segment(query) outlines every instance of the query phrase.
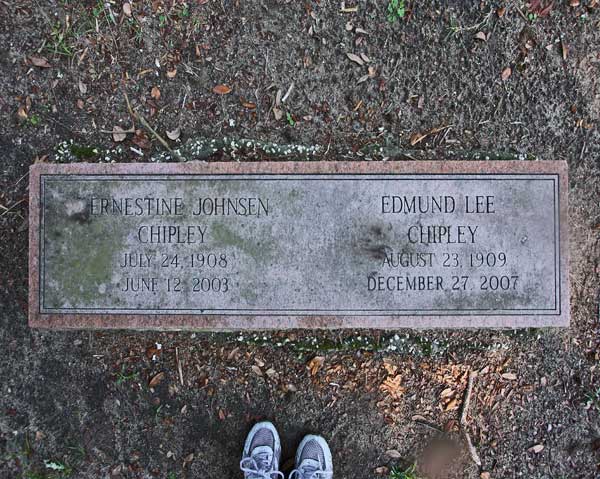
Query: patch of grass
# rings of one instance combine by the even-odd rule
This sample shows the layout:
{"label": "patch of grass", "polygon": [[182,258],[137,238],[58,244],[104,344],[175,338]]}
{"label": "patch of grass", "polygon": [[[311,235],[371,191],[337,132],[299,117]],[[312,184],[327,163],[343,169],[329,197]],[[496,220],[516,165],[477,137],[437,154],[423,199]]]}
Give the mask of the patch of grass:
{"label": "patch of grass", "polygon": [[45,48],[48,51],[55,55],[62,55],[71,58],[74,54],[74,46],[72,45],[73,37],[70,27],[66,24],[64,25],[60,22],[56,22],[52,28],[50,35],[50,39]]}
{"label": "patch of grass", "polygon": [[293,127],[294,125],[295,127],[296,122],[293,118],[293,117],[288,111],[286,114],[286,118],[289,125]]}
{"label": "patch of grass", "polygon": [[37,126],[40,122],[41,120],[38,114],[32,114],[28,119],[29,124],[33,126]]}
{"label": "patch of grass", "polygon": [[100,17],[104,12],[105,7],[104,5],[104,1],[100,0],[99,0],[92,10],[92,15],[96,18],[100,18]]}
{"label": "patch of grass", "polygon": [[142,45],[144,39],[144,35],[142,27],[140,23],[133,19],[129,19],[128,21],[130,25],[131,30],[133,33],[133,38],[137,45],[140,46]]}
{"label": "patch of grass", "polygon": [[37,469],[29,468],[23,472],[22,479],[67,479],[72,476],[73,470],[71,467],[60,461],[52,460],[44,460],[45,471],[43,472]]}
{"label": "patch of grass", "polygon": [[85,159],[92,158],[98,155],[98,150],[96,147],[80,145],[74,143],[70,146],[70,150],[73,155],[77,158],[81,160]]}
{"label": "patch of grass", "polygon": [[119,385],[124,383],[128,381],[133,381],[137,379],[139,375],[139,373],[138,372],[134,372],[127,374],[125,368],[124,364],[121,369],[121,371],[117,372],[116,376],[117,376],[116,384]]}
{"label": "patch of grass", "polygon": [[490,22],[493,15],[494,10],[490,9],[488,13],[483,16],[482,20],[475,24],[468,26],[463,26],[459,24],[455,18],[451,15],[449,22],[449,33],[445,36],[444,41],[448,40],[448,38],[453,37],[469,32],[478,31],[483,29],[488,26]]}
{"label": "patch of grass", "polygon": [[85,459],[86,453],[84,446],[80,444],[76,444],[71,446],[67,446],[67,450],[68,449],[73,452],[72,453],[76,462],[79,463],[83,461]]}
{"label": "patch of grass", "polygon": [[419,479],[416,472],[416,466],[412,465],[405,469],[402,469],[398,467],[392,467],[390,472],[389,479]]}
{"label": "patch of grass", "polygon": [[387,8],[387,18],[390,23],[394,23],[397,20],[404,18],[406,13],[406,9],[405,0],[389,0]]}
{"label": "patch of grass", "polygon": [[59,477],[64,478],[69,477],[73,471],[71,467],[59,461],[51,460],[44,460],[44,464],[47,469],[56,473]]}
{"label": "patch of grass", "polygon": [[597,410],[595,411],[600,411],[600,388],[597,388],[596,390],[586,394],[587,404],[588,409],[592,407]]}
{"label": "patch of grass", "polygon": [[92,15],[98,23],[99,26],[104,20],[108,26],[112,23],[115,27],[117,24],[116,20],[113,14],[111,4],[106,2],[102,0],[98,0],[95,7],[93,7],[92,11]]}
{"label": "patch of grass", "polygon": [[161,418],[161,413],[163,406],[164,405],[159,405],[155,410],[154,416],[155,424],[158,426]]}
{"label": "patch of grass", "polygon": [[449,32],[443,40],[447,40],[450,36],[454,36],[458,34],[461,30],[461,28],[458,24],[454,17],[450,17],[450,21]]}
{"label": "patch of grass", "polygon": [[182,3],[184,4],[180,5],[178,10],[177,11],[177,15],[182,19],[190,16],[190,9],[188,4],[186,3]]}

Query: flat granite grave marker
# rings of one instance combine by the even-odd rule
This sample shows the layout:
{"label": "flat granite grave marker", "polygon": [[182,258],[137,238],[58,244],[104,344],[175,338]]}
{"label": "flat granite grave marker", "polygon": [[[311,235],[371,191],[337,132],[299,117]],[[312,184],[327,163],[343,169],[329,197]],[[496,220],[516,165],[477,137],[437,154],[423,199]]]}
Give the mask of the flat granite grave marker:
{"label": "flat granite grave marker", "polygon": [[506,327],[565,326],[569,325],[567,165],[562,161],[433,162],[285,162],[145,164],[35,164],[30,169],[30,326],[48,328],[233,329],[293,328]]}

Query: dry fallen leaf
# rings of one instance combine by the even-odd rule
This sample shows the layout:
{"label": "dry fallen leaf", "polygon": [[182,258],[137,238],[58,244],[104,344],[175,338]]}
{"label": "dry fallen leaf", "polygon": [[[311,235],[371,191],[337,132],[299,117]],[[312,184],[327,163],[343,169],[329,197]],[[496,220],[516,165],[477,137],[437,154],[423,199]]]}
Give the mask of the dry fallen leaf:
{"label": "dry fallen leaf", "polygon": [[502,8],[498,8],[496,14],[497,12],[498,17],[501,18],[503,17],[506,11],[506,8],[504,7],[500,7]]}
{"label": "dry fallen leaf", "polygon": [[487,39],[486,35],[484,32],[480,31],[475,34],[475,38],[485,42]]}
{"label": "dry fallen leaf", "polygon": [[440,397],[443,399],[452,397],[454,394],[454,392],[452,388],[446,388],[441,392]]}
{"label": "dry fallen leaf", "polygon": [[389,394],[392,398],[397,399],[404,393],[405,389],[401,385],[402,378],[400,374],[395,376],[396,377],[388,376],[380,386],[380,390],[385,393]]}
{"label": "dry fallen leaf", "polygon": [[512,373],[504,373],[500,376],[504,379],[509,380],[516,380],[517,378],[516,374]]}
{"label": "dry fallen leaf", "polygon": [[544,449],[544,445],[540,444],[538,444],[528,449],[530,450],[527,451],[537,454],[543,451]]}
{"label": "dry fallen leaf", "polygon": [[125,140],[126,138],[126,132],[119,126],[115,125],[112,130],[112,135],[115,142],[121,142]]}
{"label": "dry fallen leaf", "polygon": [[156,387],[164,378],[165,374],[164,372],[160,372],[151,378],[149,382],[149,387],[152,388]]}
{"label": "dry fallen leaf", "polygon": [[168,70],[166,73],[167,77],[172,79],[173,78],[175,77],[177,73],[177,69],[175,68],[171,69],[173,70]]}
{"label": "dry fallen leaf", "polygon": [[131,3],[125,2],[122,7],[123,11],[126,16],[131,17],[132,15]]}
{"label": "dry fallen leaf", "polygon": [[507,67],[502,71],[501,76],[502,80],[505,81],[510,77],[512,73],[512,69],[509,67]]}
{"label": "dry fallen leaf", "polygon": [[146,351],[146,355],[148,359],[157,359],[161,356],[162,352],[162,348],[160,348],[156,347],[156,343],[155,345],[147,348]]}
{"label": "dry fallen leaf", "polygon": [[27,110],[25,106],[20,106],[17,111],[17,116],[18,120],[22,122],[26,120],[27,120],[28,116]]}
{"label": "dry fallen leaf", "polygon": [[374,472],[378,475],[387,475],[389,471],[389,468],[385,466],[382,466],[375,468]]}
{"label": "dry fallen leaf", "polygon": [[398,366],[393,363],[394,362],[384,360],[384,364],[383,365],[388,375],[395,375],[398,369]]}
{"label": "dry fallen leaf", "polygon": [[364,66],[365,63],[361,57],[353,53],[346,53],[346,55],[348,58],[350,60],[356,63],[361,66]]}
{"label": "dry fallen leaf", "polygon": [[50,68],[51,66],[48,61],[45,57],[31,56],[30,61],[34,66],[42,68]]}
{"label": "dry fallen leaf", "polygon": [[156,100],[159,100],[161,95],[160,89],[156,86],[153,86],[151,90],[151,97]]}
{"label": "dry fallen leaf", "polygon": [[317,356],[312,359],[311,359],[307,365],[307,368],[309,369],[311,376],[315,376],[318,371],[320,370],[323,365],[325,358],[322,356]]}
{"label": "dry fallen leaf", "polygon": [[180,137],[181,131],[180,127],[177,127],[177,128],[171,131],[167,131],[166,134],[169,139],[174,141],[178,139]]}
{"label": "dry fallen leaf", "polygon": [[263,376],[262,370],[256,365],[252,365],[251,368],[253,372],[257,375],[261,377]]}
{"label": "dry fallen leaf", "polygon": [[[542,17],[547,16],[552,10],[554,6],[554,1],[530,0],[528,7],[530,13]],[[573,1],[580,1],[578,0],[570,0]]]}
{"label": "dry fallen leaf", "polygon": [[459,408],[459,403],[457,399],[455,398],[448,402],[446,406],[445,407],[445,412],[453,411]]}
{"label": "dry fallen leaf", "polygon": [[489,472],[482,472],[480,475],[480,479],[491,479],[491,476]]}
{"label": "dry fallen leaf", "polygon": [[359,81],[358,79],[357,84],[360,84],[366,81],[370,78],[372,78],[367,74],[359,78]]}
{"label": "dry fallen leaf", "polygon": [[132,142],[140,148],[145,149],[150,149],[152,145],[151,142],[147,136],[144,132],[139,129],[135,131],[135,134],[132,140]]}
{"label": "dry fallen leaf", "polygon": [[567,45],[566,45],[564,41],[561,41],[562,53],[563,60],[566,60],[568,55],[569,49]]}
{"label": "dry fallen leaf", "polygon": [[218,85],[213,88],[213,92],[216,94],[223,95],[229,94],[231,92],[231,88],[228,86],[223,84],[219,84],[221,85]]}
{"label": "dry fallen leaf", "polygon": [[385,454],[392,459],[399,459],[403,456],[396,450],[390,449],[392,450],[387,450]]}
{"label": "dry fallen leaf", "polygon": [[419,143],[424,139],[429,136],[439,132],[449,127],[445,126],[442,126],[440,127],[436,127],[429,130],[425,132],[418,132],[413,134],[410,138],[410,142],[411,146],[413,146]]}
{"label": "dry fallen leaf", "polygon": [[345,13],[353,13],[358,11],[358,6],[348,7],[345,6],[345,2],[342,2],[340,10],[340,12]]}
{"label": "dry fallen leaf", "polygon": [[87,85],[80,80],[79,79],[78,86],[79,90],[82,95],[85,95],[87,92]]}

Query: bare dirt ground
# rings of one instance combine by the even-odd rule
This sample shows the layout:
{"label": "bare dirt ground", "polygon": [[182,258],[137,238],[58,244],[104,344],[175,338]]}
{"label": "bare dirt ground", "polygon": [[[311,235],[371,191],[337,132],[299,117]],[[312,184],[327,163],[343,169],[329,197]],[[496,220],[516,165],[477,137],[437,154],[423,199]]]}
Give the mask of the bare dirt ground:
{"label": "bare dirt ground", "polygon": [[[0,476],[8,478],[144,478],[241,477],[237,465],[244,436],[256,419],[272,419],[282,431],[287,470],[294,446],[305,432],[323,433],[332,445],[337,478],[600,478],[600,378],[598,345],[600,253],[600,173],[598,121],[600,110],[600,13],[595,0],[540,2],[406,2],[405,15],[390,22],[385,1],[165,0],[124,2],[0,0],[0,147]],[[190,138],[249,138],[262,141],[322,146],[318,159],[369,159],[365,146],[390,146],[396,158],[449,157],[450,151],[532,155],[545,160],[568,159],[570,170],[572,326],[565,330],[427,332],[423,331],[279,332],[254,335],[190,333],[56,332],[31,331],[27,325],[27,171],[33,161],[145,161],[165,148],[154,134],[130,114],[124,98],[173,149]],[[477,373],[465,427],[459,424],[469,373]],[[469,433],[482,464],[477,466],[464,444],[461,428]],[[414,463],[418,473],[401,475],[399,471]],[[229,156],[218,152],[210,160],[230,160]]]}

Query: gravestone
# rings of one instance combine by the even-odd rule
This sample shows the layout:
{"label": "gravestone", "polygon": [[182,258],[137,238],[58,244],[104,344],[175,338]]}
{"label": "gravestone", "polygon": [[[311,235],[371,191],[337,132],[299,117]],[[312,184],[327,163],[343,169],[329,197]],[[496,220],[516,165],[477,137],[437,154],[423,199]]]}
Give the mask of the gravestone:
{"label": "gravestone", "polygon": [[30,169],[30,326],[48,328],[208,329],[213,330],[280,328],[519,327],[567,326],[569,322],[567,170],[566,162],[288,162],[146,164],[35,164]]}

